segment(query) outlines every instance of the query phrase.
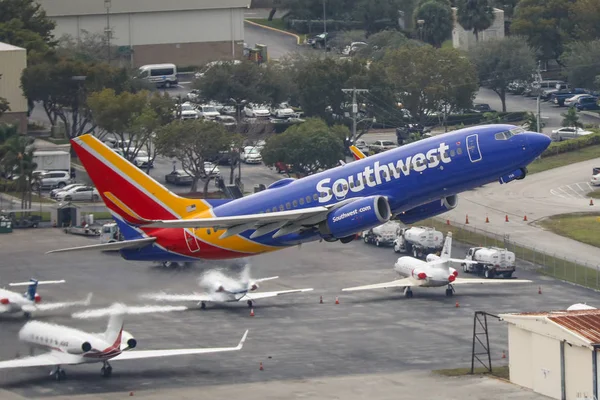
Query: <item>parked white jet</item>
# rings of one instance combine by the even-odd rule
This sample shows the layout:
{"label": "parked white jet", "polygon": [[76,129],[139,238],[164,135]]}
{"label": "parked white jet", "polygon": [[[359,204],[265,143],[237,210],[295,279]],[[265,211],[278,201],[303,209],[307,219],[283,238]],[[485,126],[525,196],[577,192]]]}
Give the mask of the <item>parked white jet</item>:
{"label": "parked white jet", "polygon": [[68,302],[46,303],[41,304],[41,297],[37,292],[37,286],[45,284],[56,284],[65,283],[65,280],[45,281],[39,281],[32,279],[27,282],[9,283],[10,287],[28,286],[27,291],[22,294],[4,289],[0,289],[0,314],[11,313],[18,313],[23,312],[24,317],[29,318],[32,312],[39,311],[44,311],[76,306],[86,306],[90,304],[92,294],[90,293],[86,299],[82,301]]}
{"label": "parked white jet", "polygon": [[[89,333],[73,328],[36,321],[32,321],[25,324],[19,333],[19,339],[33,347],[43,348],[50,351],[40,355],[6,361],[0,361],[0,369],[42,366],[55,366],[50,374],[60,381],[67,376],[61,365],[74,365],[99,362],[103,363],[101,370],[103,376],[107,377],[111,375],[112,368],[108,361],[114,361],[210,353],[234,351],[241,350],[247,336],[247,330],[236,347],[214,348],[199,348],[160,350],[128,351],[136,347],[137,342],[131,334],[123,330],[124,313],[117,311],[109,317],[107,329],[104,333]],[[120,305],[113,305],[118,309]]]}
{"label": "parked white jet", "polygon": [[205,287],[208,291],[203,293],[177,294],[160,293],[156,294],[145,294],[140,297],[159,301],[180,302],[198,302],[202,309],[206,309],[206,302],[237,302],[246,300],[248,307],[252,307],[254,300],[278,296],[280,295],[298,293],[312,291],[312,288],[265,292],[253,292],[259,288],[259,283],[279,278],[277,276],[259,279],[251,279],[249,275],[249,269],[245,268],[239,281],[224,275],[218,271],[209,271],[200,282],[200,285]]}
{"label": "parked white jet", "polygon": [[354,287],[342,289],[344,291],[351,291],[392,288],[395,287],[403,287],[405,296],[409,299],[413,297],[412,287],[438,287],[447,286],[446,291],[446,296],[452,296],[454,292],[454,285],[461,284],[482,284],[505,283],[530,283],[530,280],[510,279],[467,279],[457,278],[458,274],[457,270],[449,266],[450,262],[461,263],[474,263],[474,261],[451,258],[452,233],[448,232],[440,257],[434,254],[429,254],[424,261],[412,257],[406,256],[398,258],[394,266],[394,270],[403,278],[389,282],[377,284]]}

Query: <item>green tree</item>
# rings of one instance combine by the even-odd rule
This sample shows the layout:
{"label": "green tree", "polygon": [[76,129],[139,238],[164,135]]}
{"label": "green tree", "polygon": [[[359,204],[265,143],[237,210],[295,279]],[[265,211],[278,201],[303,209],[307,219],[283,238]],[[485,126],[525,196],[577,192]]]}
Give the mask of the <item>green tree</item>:
{"label": "green tree", "polygon": [[214,122],[202,120],[189,120],[185,121],[177,120],[158,129],[156,140],[156,144],[159,154],[173,156],[181,162],[181,168],[193,178],[191,192],[197,191],[199,180],[204,182],[203,193],[207,196],[209,183],[215,177],[203,167],[205,162],[217,159],[222,152],[228,152],[231,147],[233,135],[220,124]]}
{"label": "green tree", "polygon": [[[107,47],[106,34],[103,32],[98,32],[92,33],[82,29],[77,39],[72,36],[67,34],[60,36],[56,50],[59,56],[89,63],[95,62],[96,63],[107,61]],[[115,62],[120,65],[130,65],[130,54],[119,51],[119,46],[115,45],[111,45],[110,50],[111,58],[111,62]]]}
{"label": "green tree", "polygon": [[40,5],[35,0],[0,0],[0,24],[9,22],[15,20],[22,21],[22,28],[36,33],[47,43],[51,44],[53,40],[52,32],[56,25],[54,21],[47,17],[46,13]]}
{"label": "green tree", "polygon": [[[6,112],[10,110],[10,108],[8,100],[2,97],[0,97],[0,116]],[[2,76],[0,73],[0,80]]]}
{"label": "green tree", "polygon": [[493,24],[495,16],[493,10],[488,0],[457,0],[457,22],[466,30],[471,30],[474,34],[477,42],[479,39],[479,32],[486,30]]}
{"label": "green tree", "polygon": [[411,45],[418,46],[422,44],[415,40],[410,40],[404,33],[393,30],[385,30],[369,36],[368,41],[368,45],[360,48],[357,53],[356,56],[360,58],[372,60],[379,60],[382,58],[386,51],[397,49],[404,46]]}
{"label": "green tree", "polygon": [[567,76],[570,84],[576,87],[584,87],[594,89],[600,89],[600,82],[597,80],[600,76],[600,39],[588,42],[574,42],[567,45],[565,51],[561,57],[561,61],[566,67]]}
{"label": "green tree", "polygon": [[520,37],[510,36],[502,39],[487,41],[484,43],[479,43],[469,51],[469,57],[476,67],[481,85],[491,88],[499,96],[502,103],[502,111],[506,112],[506,94],[509,83],[516,80],[528,81],[535,69],[535,56],[534,52],[527,43],[526,39]]}
{"label": "green tree", "polygon": [[93,118],[86,101],[88,94],[99,91],[105,88],[113,88],[118,94],[122,91],[132,89],[132,83],[126,70],[112,67],[106,64],[89,64],[64,58],[57,61],[52,61],[28,66],[23,72],[21,79],[21,86],[26,97],[31,101],[41,101],[50,122],[53,126],[60,120],[64,125],[68,137],[73,138],[95,129]]}
{"label": "green tree", "polygon": [[[528,112],[525,119],[524,124],[527,128],[530,131],[534,132],[538,132],[538,121],[536,113]],[[544,126],[544,122],[540,121],[540,132]]]}
{"label": "green tree", "polygon": [[363,21],[365,31],[369,34],[377,32],[381,27],[381,22],[386,22],[391,23],[395,26],[399,17],[399,11],[402,10],[404,1],[400,0],[357,0],[353,8],[354,19]]}
{"label": "green tree", "polygon": [[421,39],[426,42],[436,47],[440,47],[445,40],[451,37],[454,21],[452,10],[450,5],[440,0],[429,0],[422,3],[415,11],[414,18],[415,22],[419,20],[425,20],[420,34],[422,35]]}
{"label": "green tree", "polygon": [[261,152],[265,165],[273,165],[279,162],[292,165],[294,171],[311,174],[321,169],[326,169],[336,166],[344,156],[343,142],[340,136],[344,134],[340,128],[329,128],[323,120],[310,118],[304,123],[290,127],[282,134],[273,136],[267,140],[266,146]]}
{"label": "green tree", "polygon": [[598,39],[600,39],[600,2],[596,0],[577,0],[571,5],[572,17],[577,27],[574,33],[577,39],[587,41]]}
{"label": "green tree", "polygon": [[520,0],[515,10],[515,14],[511,27],[511,33],[517,35],[521,35],[527,38],[529,44],[532,48],[537,49],[538,57],[545,60],[558,60],[562,53],[565,44],[569,42],[573,28],[573,22],[571,10],[573,2],[569,0]]}
{"label": "green tree", "polygon": [[562,124],[563,127],[582,128],[584,124],[580,122],[579,116],[576,111],[574,107],[570,107],[567,112],[568,113],[562,113],[561,116],[563,117]]}
{"label": "green tree", "polygon": [[34,182],[33,172],[37,166],[33,161],[33,154],[32,139],[18,134],[16,125],[0,125],[0,157],[0,168],[5,175],[14,176],[18,177],[13,182],[13,189],[21,195],[21,209],[30,209],[32,202],[32,185]]}
{"label": "green tree", "polygon": [[412,115],[422,122],[432,111],[445,109],[444,117],[451,111],[470,107],[475,94],[478,88],[477,73],[474,65],[457,50],[450,48],[437,49],[427,45],[418,48],[405,47],[387,53],[381,61],[383,67],[386,72],[386,78],[396,97],[395,103],[401,103],[409,110]]}

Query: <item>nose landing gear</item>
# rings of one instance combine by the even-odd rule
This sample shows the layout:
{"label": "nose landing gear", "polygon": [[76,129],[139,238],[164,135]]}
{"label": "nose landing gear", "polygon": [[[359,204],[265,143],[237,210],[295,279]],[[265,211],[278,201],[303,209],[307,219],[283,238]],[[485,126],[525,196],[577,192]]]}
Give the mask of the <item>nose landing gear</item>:
{"label": "nose landing gear", "polygon": [[103,377],[110,377],[112,372],[112,368],[110,364],[106,361],[105,361],[102,368],[101,369],[101,373]]}

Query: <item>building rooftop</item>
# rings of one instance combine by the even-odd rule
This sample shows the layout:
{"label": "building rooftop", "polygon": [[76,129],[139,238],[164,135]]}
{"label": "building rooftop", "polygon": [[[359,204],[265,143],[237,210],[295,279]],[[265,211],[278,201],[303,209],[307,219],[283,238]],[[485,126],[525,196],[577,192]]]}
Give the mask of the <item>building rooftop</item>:
{"label": "building rooftop", "polygon": [[26,50],[23,48],[11,45],[6,43],[0,42],[0,51],[9,51],[22,50]]}
{"label": "building rooftop", "polygon": [[528,312],[500,315],[503,320],[514,323],[518,321],[529,320],[542,320],[552,323],[574,335],[591,345],[600,344],[600,309],[589,309],[585,310],[566,311],[568,310],[542,312]]}

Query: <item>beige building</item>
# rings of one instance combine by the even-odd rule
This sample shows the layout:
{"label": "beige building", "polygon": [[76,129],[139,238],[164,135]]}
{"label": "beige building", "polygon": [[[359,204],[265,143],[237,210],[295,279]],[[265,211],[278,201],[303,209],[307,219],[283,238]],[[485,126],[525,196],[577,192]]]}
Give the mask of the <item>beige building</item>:
{"label": "beige building", "polygon": [[244,37],[244,10],[250,5],[250,0],[179,0],[173,1],[151,0],[37,0],[57,25],[54,34],[59,39],[64,33],[78,39],[83,31],[105,34],[107,28],[112,36],[111,44],[132,51],[132,66],[161,63],[173,63],[179,66],[196,66],[217,60],[238,58],[242,56]]}
{"label": "beige building", "polygon": [[536,392],[555,399],[571,400],[598,399],[598,350],[600,346],[600,310],[565,311],[511,314],[500,315],[501,319],[508,322],[509,357],[510,382],[532,389]]}
{"label": "beige building", "polygon": [[[453,8],[454,22],[454,27],[452,33],[453,47],[465,51],[474,46],[477,42],[474,34],[472,30],[466,31],[457,21],[457,8]],[[505,34],[504,14],[503,10],[494,8],[494,13],[495,17],[492,26],[484,31],[478,33],[479,41],[485,41],[498,38],[504,38]]]}
{"label": "beige building", "polygon": [[26,49],[3,43],[0,42],[0,96],[6,99],[9,103],[10,110],[0,117],[0,122],[15,124],[19,127],[19,131],[24,134],[27,130],[27,115],[28,107],[27,100],[24,96],[21,87],[20,88],[22,71],[27,67],[27,60]]}

